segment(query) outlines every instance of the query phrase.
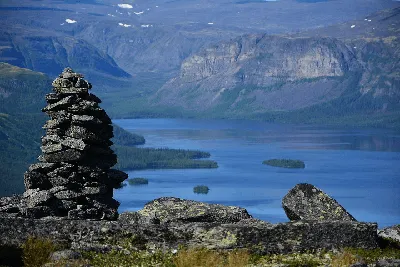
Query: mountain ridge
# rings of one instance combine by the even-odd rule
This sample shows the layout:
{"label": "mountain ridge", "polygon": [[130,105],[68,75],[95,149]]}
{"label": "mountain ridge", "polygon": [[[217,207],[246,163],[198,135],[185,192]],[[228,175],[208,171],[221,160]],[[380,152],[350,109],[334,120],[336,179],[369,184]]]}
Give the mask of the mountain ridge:
{"label": "mountain ridge", "polygon": [[[272,36],[264,34],[243,35],[230,41],[224,41],[204,49],[188,58],[182,63],[180,73],[165,84],[151,100],[158,105],[182,108],[200,116],[209,114],[216,117],[251,117],[256,118],[259,114],[271,112],[287,112],[307,109],[315,106],[322,111],[324,105],[333,105],[345,115],[385,113],[389,115],[400,110],[400,80],[399,47],[397,31],[392,27],[392,21],[398,21],[400,13],[398,9],[385,10],[369,16],[386,20],[385,29],[375,30],[376,35],[363,38],[359,35],[354,39],[348,39],[346,33],[342,33],[343,38],[325,36],[313,37],[309,33],[305,34]],[[353,24],[346,23],[349,32],[354,29]],[[346,106],[339,105],[340,102],[347,102]],[[353,108],[358,106],[359,110]]]}

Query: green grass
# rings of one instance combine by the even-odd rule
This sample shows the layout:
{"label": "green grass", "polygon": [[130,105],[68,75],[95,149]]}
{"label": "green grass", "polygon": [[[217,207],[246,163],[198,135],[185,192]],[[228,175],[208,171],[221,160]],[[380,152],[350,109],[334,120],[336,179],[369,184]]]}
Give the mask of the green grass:
{"label": "green grass", "polygon": [[22,247],[23,251],[22,257],[24,266],[35,267],[39,267],[43,265],[49,261],[52,252],[56,251],[56,245],[49,239],[40,238],[32,237],[28,237],[28,238]]}
{"label": "green grass", "polygon": [[271,159],[269,160],[264,160],[262,164],[268,165],[276,167],[289,168],[305,168],[305,166],[304,162],[300,160],[282,159]]}
{"label": "green grass", "polygon": [[[192,248],[179,247],[178,249],[151,250],[146,247],[146,241],[135,237],[129,238],[117,239],[117,243],[109,243],[113,245],[118,245],[119,249],[104,253],[88,252],[80,251],[83,256],[80,260],[61,261],[49,266],[82,266],[86,265],[97,266],[138,266],[151,267],[155,266],[176,267],[190,267],[194,266],[221,267],[233,267],[258,266],[271,267],[281,265],[292,267],[306,267],[329,266],[335,267],[348,266],[357,262],[373,263],[381,259],[400,259],[400,249],[395,248],[377,249],[370,250],[357,248],[346,248],[339,251],[318,251],[298,253],[258,255],[252,253],[245,249],[225,250],[212,250],[200,247]],[[49,257],[53,251],[57,250],[59,246],[48,239],[29,237],[26,242],[22,245],[22,256],[25,266],[41,266],[49,261]]]}

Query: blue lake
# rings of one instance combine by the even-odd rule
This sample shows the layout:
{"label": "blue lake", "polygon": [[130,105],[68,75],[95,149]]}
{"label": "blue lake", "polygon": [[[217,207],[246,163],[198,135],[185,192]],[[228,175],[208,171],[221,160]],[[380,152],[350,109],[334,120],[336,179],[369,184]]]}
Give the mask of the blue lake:
{"label": "blue lake", "polygon": [[[144,136],[146,140],[144,147],[161,147],[203,150],[211,153],[211,159],[217,161],[219,169],[191,169],[127,171],[130,178],[143,177],[149,179],[149,184],[144,186],[127,186],[114,192],[115,198],[122,203],[118,211],[134,211],[142,208],[145,203],[159,197],[168,196],[243,207],[254,217],[274,223],[289,221],[280,205],[283,196],[298,183],[311,183],[333,197],[359,221],[378,222],[379,227],[400,224],[400,133],[384,129],[343,129],[313,126],[272,124],[258,121],[236,120],[163,119],[126,119],[113,122],[127,130]],[[306,169],[284,169],[261,164],[263,160],[273,158],[302,159],[306,165]],[[193,193],[193,187],[197,185],[207,185],[211,190],[206,196]]]}

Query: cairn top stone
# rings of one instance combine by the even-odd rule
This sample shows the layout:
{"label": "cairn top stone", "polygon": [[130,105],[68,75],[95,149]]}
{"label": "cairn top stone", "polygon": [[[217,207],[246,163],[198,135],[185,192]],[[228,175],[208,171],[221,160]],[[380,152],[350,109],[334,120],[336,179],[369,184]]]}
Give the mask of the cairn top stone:
{"label": "cairn top stone", "polygon": [[329,196],[321,190],[310,184],[305,183],[301,183],[292,188],[284,197],[282,201],[282,205],[288,218],[291,220],[307,220],[330,221],[334,221],[338,220],[343,221],[356,221],[356,219],[350,214],[334,199]]}
{"label": "cairn top stone", "polygon": [[67,94],[84,93],[88,93],[88,90],[92,88],[91,84],[87,81],[83,79],[83,75],[79,73],[74,72],[71,68],[67,67],[63,71],[52,83],[53,89],[56,93]]}

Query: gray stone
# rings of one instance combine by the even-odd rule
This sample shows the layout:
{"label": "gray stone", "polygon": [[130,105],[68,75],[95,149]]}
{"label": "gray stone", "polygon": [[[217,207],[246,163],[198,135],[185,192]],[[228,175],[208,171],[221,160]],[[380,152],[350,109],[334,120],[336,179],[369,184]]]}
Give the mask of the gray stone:
{"label": "gray stone", "polygon": [[71,118],[71,114],[64,110],[59,110],[61,111],[49,111],[45,112],[53,119],[62,120],[70,120]]}
{"label": "gray stone", "polygon": [[85,195],[97,195],[102,194],[106,192],[107,192],[107,188],[104,186],[100,186],[98,187],[85,187],[82,189],[82,193]]}
{"label": "gray stone", "polygon": [[42,136],[41,142],[42,140],[42,145],[45,146],[51,144],[57,144],[62,142],[62,140],[60,136],[56,135],[47,135],[43,137]]}
{"label": "gray stone", "polygon": [[68,210],[76,209],[77,207],[77,203],[75,201],[67,200],[61,200],[57,203],[59,203],[58,207],[59,209]]}
{"label": "gray stone", "polygon": [[9,205],[1,206],[0,207],[0,213],[2,212],[13,213],[17,213],[21,210],[20,209],[19,205],[13,204],[7,204]]}
{"label": "gray stone", "polygon": [[[26,189],[33,189],[37,188],[46,189],[50,188],[51,185],[46,174],[36,171],[29,171],[24,174],[24,184]],[[36,169],[39,170],[41,169]]]}
{"label": "gray stone", "polygon": [[302,183],[297,185],[289,191],[287,195],[285,195],[282,201],[282,205],[288,218],[291,220],[333,220],[352,221],[356,221],[354,217],[347,212],[338,202],[311,184]]}
{"label": "gray stone", "polygon": [[45,154],[43,154],[43,159],[47,162],[54,162],[52,163],[61,162],[72,162],[76,161],[81,160],[84,158],[84,153],[81,151],[74,149],[65,149],[65,150],[53,153]]}
{"label": "gray stone", "polygon": [[58,176],[64,177],[68,177],[70,176],[72,172],[74,172],[76,168],[75,165],[63,162],[58,165],[59,167],[55,169],[47,174],[50,177],[60,177]]}
{"label": "gray stone", "polygon": [[53,187],[65,186],[70,184],[70,182],[67,178],[59,177],[51,177],[50,176],[49,181]]}
{"label": "gray stone", "polygon": [[44,153],[48,153],[48,154],[61,151],[63,150],[63,148],[61,144],[49,144],[51,145],[41,146],[41,151]]}
{"label": "gray stone", "polygon": [[54,169],[57,165],[54,163],[37,163],[30,165],[30,166],[28,170],[31,171],[35,171],[43,173],[46,173]]}
{"label": "gray stone", "polygon": [[23,198],[27,198],[34,194],[35,194],[41,190],[38,188],[34,189],[29,189],[25,190],[25,191],[22,196]]}
{"label": "gray stone", "polygon": [[58,199],[62,200],[66,200],[75,199],[83,195],[81,192],[77,192],[72,190],[67,190],[63,191],[60,191],[54,194],[54,196]]}
{"label": "gray stone", "polygon": [[58,192],[67,190],[69,189],[65,186],[55,186],[50,189],[48,191],[53,194],[58,193]]}
{"label": "gray stone", "polygon": [[76,101],[77,97],[74,95],[69,95],[57,102],[52,104],[47,105],[46,107],[42,109],[43,112],[52,111],[56,111],[61,110],[70,106],[74,103],[76,103]]}
{"label": "gray stone", "polygon": [[367,267],[369,266],[365,263],[364,263],[359,262],[355,263],[349,266],[352,267]]}
{"label": "gray stone", "polygon": [[36,207],[27,207],[21,208],[21,213],[24,217],[31,218],[40,218],[54,215],[56,213],[50,207],[46,206],[38,206]]}
{"label": "gray stone", "polygon": [[97,109],[98,108],[98,103],[91,101],[84,100],[80,100],[79,103],[73,104],[70,106],[68,106],[67,111],[73,113],[80,113]]}
{"label": "gray stone", "polygon": [[24,195],[26,203],[28,208],[32,208],[38,206],[43,206],[49,203],[54,197],[54,195],[48,191],[46,190],[35,190],[34,192],[30,191],[29,194]]}
{"label": "gray stone", "polygon": [[79,150],[84,151],[82,150],[87,150],[90,146],[87,144],[81,139],[77,139],[69,137],[66,137],[65,139],[61,141],[61,143],[63,146]]}
{"label": "gray stone", "polygon": [[104,139],[84,127],[75,125],[71,125],[71,127],[69,127],[65,133],[68,136],[77,139],[81,139],[87,141],[91,141],[100,142]]}
{"label": "gray stone", "polygon": [[383,229],[378,230],[378,235],[379,237],[392,240],[400,244],[400,225],[394,225],[396,226],[387,227]]}
{"label": "gray stone", "polygon": [[48,120],[42,128],[45,129],[60,128],[65,126],[68,122],[69,121],[64,118],[62,119],[56,119]]}
{"label": "gray stone", "polygon": [[59,94],[53,93],[48,93],[50,94],[46,94],[45,98],[48,103],[53,104],[51,103],[55,103],[57,102],[63,98],[65,97]]}
{"label": "gray stone", "polygon": [[245,219],[252,218],[245,209],[233,206],[225,206],[217,204],[209,204],[201,202],[171,197],[163,197],[154,200],[146,204],[143,209],[139,210],[138,213],[144,217],[148,218],[149,220],[158,219],[161,223],[178,221],[181,222],[205,222],[228,223],[233,223]]}
{"label": "gray stone", "polygon": [[93,116],[85,115],[72,115],[72,123],[78,125],[102,125],[103,123],[101,120]]}
{"label": "gray stone", "polygon": [[400,259],[382,259],[384,260],[380,260],[376,262],[376,267],[400,267]]}
{"label": "gray stone", "polygon": [[63,250],[61,251],[57,251],[52,253],[50,257],[51,261],[69,260],[74,260],[78,259],[82,257],[81,253],[71,250]]}

